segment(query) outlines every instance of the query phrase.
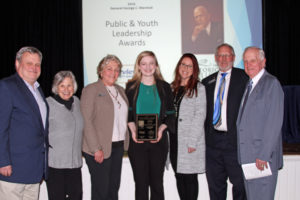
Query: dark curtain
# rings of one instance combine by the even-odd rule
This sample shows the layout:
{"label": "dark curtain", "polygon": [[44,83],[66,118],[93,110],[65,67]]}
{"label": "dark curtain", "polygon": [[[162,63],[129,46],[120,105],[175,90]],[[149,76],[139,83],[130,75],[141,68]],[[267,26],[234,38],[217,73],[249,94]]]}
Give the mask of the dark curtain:
{"label": "dark curtain", "polygon": [[[83,87],[83,55],[82,32],[82,0],[52,0],[48,1],[34,0],[20,1],[22,0],[11,0],[6,3],[6,6],[2,5],[1,19],[3,28],[1,29],[2,35],[1,41],[2,46],[0,56],[1,67],[0,74],[0,78],[5,77],[15,72],[14,65],[15,55],[18,49],[26,45],[34,46],[41,50],[44,56],[42,64],[42,73],[39,80],[45,92],[46,96],[50,95],[52,81],[54,74],[61,70],[72,70],[76,77],[79,86],[78,95]],[[282,1],[262,0],[263,8],[263,38],[267,61],[267,70],[278,78],[283,85],[300,85],[300,68],[296,62],[298,54],[298,49],[296,49],[296,43],[299,31],[297,28],[298,20],[297,14],[300,6],[296,6],[295,1],[289,0]]]}
{"label": "dark curtain", "polygon": [[300,154],[300,135],[299,106],[300,98],[299,100],[300,82],[300,68],[296,62],[299,52],[296,41],[299,36],[298,21],[299,19],[297,15],[299,11],[299,7],[296,1],[288,0],[283,1],[263,0],[263,34],[264,48],[267,60],[267,70],[278,78],[283,86],[285,97],[285,105],[284,120],[282,129],[283,135],[283,150],[285,154]]}
{"label": "dark curtain", "polygon": [[300,85],[300,69],[297,57],[299,53],[297,42],[299,35],[299,30],[298,23],[299,19],[297,15],[299,11],[299,7],[295,0],[273,1],[275,0],[262,0],[263,4],[263,34],[264,48],[267,60],[267,70],[272,74],[276,76],[280,81],[282,85]]}
{"label": "dark curtain", "polygon": [[10,0],[6,6],[2,6],[3,13],[1,19],[3,27],[1,28],[2,36],[2,46],[0,54],[1,69],[0,72],[0,78],[8,76],[16,72],[14,65],[16,52],[23,46],[33,46],[38,48],[43,54],[42,67],[42,72],[38,81],[41,85],[46,96],[51,95],[51,88],[54,75],[61,70],[71,70],[75,75],[78,85],[78,90],[76,94],[79,97],[83,86],[83,55],[82,32],[82,0],[52,0],[48,1],[36,0]]}

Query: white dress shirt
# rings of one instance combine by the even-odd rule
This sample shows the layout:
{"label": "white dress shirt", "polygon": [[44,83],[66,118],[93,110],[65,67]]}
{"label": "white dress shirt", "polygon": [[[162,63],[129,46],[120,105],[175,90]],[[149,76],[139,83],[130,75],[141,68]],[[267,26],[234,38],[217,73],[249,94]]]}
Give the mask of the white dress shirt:
{"label": "white dress shirt", "polygon": [[39,85],[40,86],[38,82],[36,81],[33,86],[33,87],[27,82],[24,80],[25,83],[28,88],[31,92],[35,99],[38,105],[42,120],[44,128],[45,128],[46,124],[47,110],[47,108],[44,100],[38,89]]}
{"label": "white dress shirt", "polygon": [[250,94],[253,90],[254,88],[257,84],[260,79],[263,75],[265,71],[264,67],[261,71],[260,69],[260,71],[256,76],[252,78],[253,83],[252,84],[252,88],[249,94],[250,96]]}
{"label": "white dress shirt", "polygon": [[[225,77],[225,89],[224,93],[223,102],[221,108],[221,116],[222,122],[220,126],[214,129],[221,131],[227,131],[227,99],[229,86],[230,82],[231,74],[232,69],[231,69],[227,71],[226,70],[227,75]],[[214,93],[214,106],[216,100],[219,86],[220,82],[220,80],[222,76],[221,74],[225,72],[223,72],[219,71],[217,76],[217,80]]]}

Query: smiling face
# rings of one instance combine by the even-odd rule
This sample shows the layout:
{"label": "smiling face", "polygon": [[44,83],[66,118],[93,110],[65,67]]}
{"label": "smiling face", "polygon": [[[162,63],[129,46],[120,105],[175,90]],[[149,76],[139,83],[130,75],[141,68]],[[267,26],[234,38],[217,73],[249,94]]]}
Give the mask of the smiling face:
{"label": "smiling face", "polygon": [[139,64],[139,69],[141,72],[142,76],[149,77],[154,76],[155,71],[157,67],[155,59],[151,56],[146,56],[142,58]]}
{"label": "smiling face", "polygon": [[244,66],[246,74],[252,79],[253,78],[265,67],[266,60],[267,59],[260,57],[258,49],[251,49],[251,48],[245,51],[243,58]]}
{"label": "smiling face", "polygon": [[192,75],[193,73],[193,63],[191,58],[187,57],[183,58],[179,67],[179,74],[181,79],[181,83],[185,85]]}
{"label": "smiling face", "polygon": [[62,82],[57,86],[57,92],[60,97],[64,100],[68,100],[73,96],[74,92],[74,85],[72,79],[69,77],[65,77],[67,78],[64,78]]}
{"label": "smiling face", "polygon": [[34,53],[25,52],[22,56],[21,60],[20,61],[16,60],[15,66],[16,64],[16,70],[20,77],[31,85],[33,85],[39,77],[41,72],[41,61],[39,55]]}
{"label": "smiling face", "polygon": [[232,68],[234,63],[235,57],[233,54],[231,49],[227,46],[223,46],[219,48],[217,54],[215,56],[215,60],[219,67],[219,70],[223,72],[225,72]]}
{"label": "smiling face", "polygon": [[112,60],[107,64],[106,65],[101,72],[101,76],[103,84],[109,86],[113,86],[111,85],[115,84],[115,83],[119,76],[120,70],[118,63],[115,61]]}

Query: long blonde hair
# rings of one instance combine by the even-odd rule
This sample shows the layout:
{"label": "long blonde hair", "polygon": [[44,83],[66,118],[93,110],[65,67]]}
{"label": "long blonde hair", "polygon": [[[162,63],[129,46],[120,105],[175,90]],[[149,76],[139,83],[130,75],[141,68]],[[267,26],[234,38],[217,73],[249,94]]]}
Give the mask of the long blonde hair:
{"label": "long blonde hair", "polygon": [[134,68],[134,73],[132,79],[128,80],[127,84],[128,83],[131,82],[135,82],[132,86],[131,88],[134,88],[135,86],[140,84],[142,78],[142,74],[140,70],[139,71],[139,66],[141,61],[144,57],[149,56],[153,57],[155,61],[155,65],[158,67],[155,69],[154,78],[156,80],[164,80],[162,75],[160,71],[159,65],[157,59],[155,55],[152,51],[142,51],[137,57]]}

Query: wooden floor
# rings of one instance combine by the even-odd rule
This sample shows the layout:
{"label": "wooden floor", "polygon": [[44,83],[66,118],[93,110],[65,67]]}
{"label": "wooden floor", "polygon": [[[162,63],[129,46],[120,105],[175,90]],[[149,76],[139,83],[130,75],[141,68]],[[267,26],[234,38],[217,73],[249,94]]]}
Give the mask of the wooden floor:
{"label": "wooden floor", "polygon": [[283,143],[283,151],[284,155],[300,155],[300,143],[293,144]]}

